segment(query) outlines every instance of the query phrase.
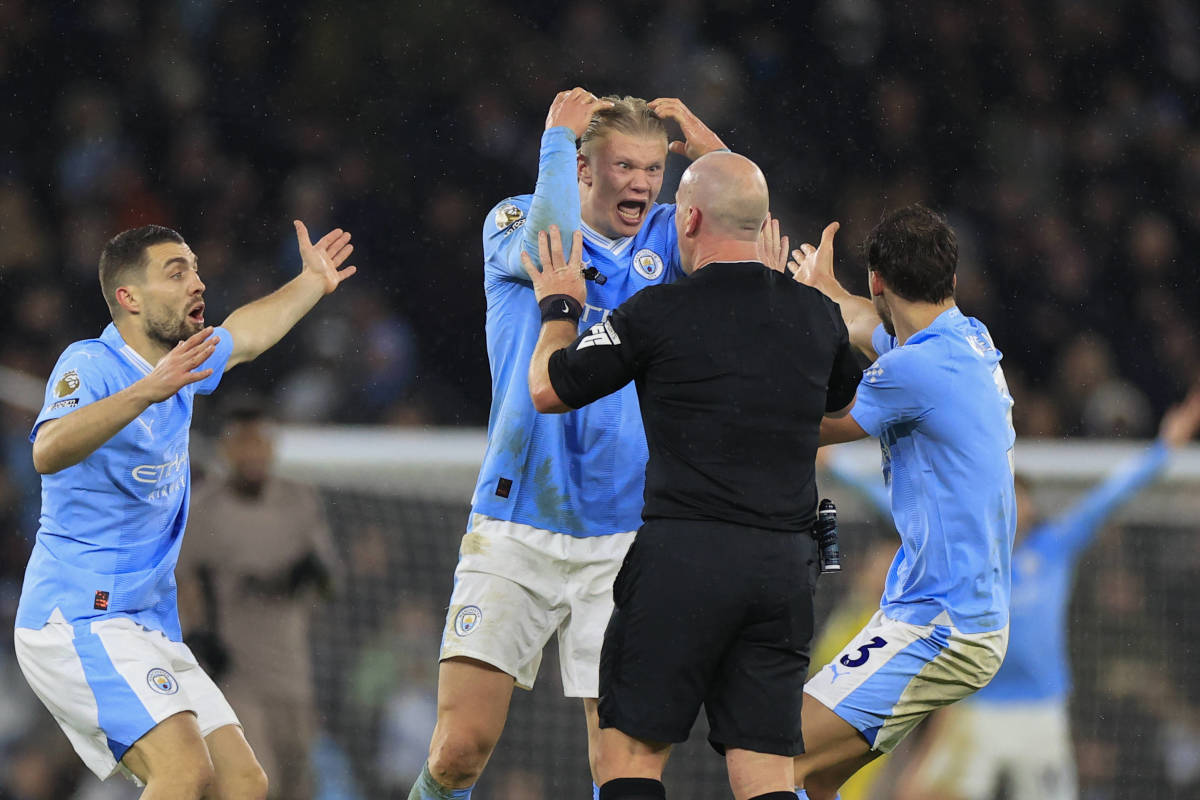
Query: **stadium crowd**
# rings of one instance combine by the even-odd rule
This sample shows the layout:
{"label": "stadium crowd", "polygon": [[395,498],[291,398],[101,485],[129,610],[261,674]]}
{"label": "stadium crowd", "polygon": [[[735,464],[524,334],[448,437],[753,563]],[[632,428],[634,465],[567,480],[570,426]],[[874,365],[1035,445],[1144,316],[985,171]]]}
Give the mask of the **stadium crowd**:
{"label": "stadium crowd", "polygon": [[[153,221],[179,229],[196,250],[202,276],[214,279],[205,300],[215,320],[296,272],[290,220],[301,217],[314,232],[341,223],[353,228],[359,264],[371,265],[251,371],[231,374],[224,392],[268,395],[286,421],[404,425],[485,425],[489,398],[479,235],[487,209],[506,195],[532,189],[545,107],[558,90],[577,84],[605,93],[681,97],[726,143],[760,163],[774,190],[773,211],[793,237],[813,238],[827,219],[842,220],[841,241],[858,243],[884,210],[919,200],[948,214],[962,247],[962,309],[987,320],[1005,361],[1019,436],[1150,436],[1160,415],[1200,371],[1200,287],[1187,255],[1200,247],[1200,9],[1186,0],[1087,2],[996,0],[982,8],[963,2],[665,0],[652,6],[628,0],[515,5],[486,0],[453,3],[308,0],[283,7],[196,0],[51,4],[14,0],[0,4],[0,84],[6,123],[0,129],[0,375],[4,382],[0,487],[0,638],[7,642],[36,518],[38,484],[26,439],[33,414],[18,402],[20,372],[43,381],[66,343],[98,334],[108,319],[96,291],[96,256],[114,232]],[[414,665],[388,665],[387,654],[437,629],[421,611],[401,608],[385,616],[375,639],[354,642],[352,687],[340,701],[382,717],[376,735],[409,741],[403,722],[429,703],[428,688],[406,692],[402,676],[432,669],[426,653]],[[1081,682],[1103,684],[1128,713],[1153,718],[1164,737],[1139,741],[1146,766],[1145,796],[1200,788],[1200,739],[1177,709],[1195,701],[1110,674]],[[0,665],[0,799],[68,798],[73,771],[37,770],[57,732],[43,733],[43,711],[5,693],[20,682],[8,643]],[[1084,580],[1079,592],[1112,613],[1100,635],[1126,643],[1121,621],[1145,613],[1154,594],[1115,557],[1107,575]],[[1101,798],[1118,758],[1098,727],[1080,749],[1080,786]],[[863,292],[861,260],[847,258],[840,271],[849,288]],[[398,761],[378,756],[378,786]],[[1131,655],[1120,667],[1136,675],[1143,663]],[[664,201],[683,166],[672,162]],[[369,553],[348,563],[373,570]],[[1104,545],[1118,550],[1132,533]],[[372,547],[360,529],[355,547]]]}

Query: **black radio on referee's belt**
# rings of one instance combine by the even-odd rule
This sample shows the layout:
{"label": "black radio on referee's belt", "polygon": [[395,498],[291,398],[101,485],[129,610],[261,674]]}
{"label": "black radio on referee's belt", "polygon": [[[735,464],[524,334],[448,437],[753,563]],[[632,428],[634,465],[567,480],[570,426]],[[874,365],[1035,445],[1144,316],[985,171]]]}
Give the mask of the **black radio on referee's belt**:
{"label": "black radio on referee's belt", "polygon": [[830,499],[822,499],[819,504],[817,518],[812,531],[812,536],[818,542],[820,570],[821,574],[835,573],[841,571],[840,556],[840,550],[838,542],[837,509],[835,505]]}

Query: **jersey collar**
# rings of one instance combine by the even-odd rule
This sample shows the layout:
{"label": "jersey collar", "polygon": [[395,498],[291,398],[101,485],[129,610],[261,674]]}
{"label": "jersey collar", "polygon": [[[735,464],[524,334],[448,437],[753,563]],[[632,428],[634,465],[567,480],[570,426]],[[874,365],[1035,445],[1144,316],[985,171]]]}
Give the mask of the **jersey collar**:
{"label": "jersey collar", "polygon": [[122,356],[136,368],[145,374],[149,374],[153,370],[153,366],[124,341],[114,323],[109,323],[104,330],[100,338],[109,348]]}
{"label": "jersey collar", "polygon": [[585,223],[581,219],[580,226],[585,240],[598,247],[609,251],[615,255],[619,255],[626,251],[633,242],[633,237],[624,237],[616,239],[611,239],[599,233]]}

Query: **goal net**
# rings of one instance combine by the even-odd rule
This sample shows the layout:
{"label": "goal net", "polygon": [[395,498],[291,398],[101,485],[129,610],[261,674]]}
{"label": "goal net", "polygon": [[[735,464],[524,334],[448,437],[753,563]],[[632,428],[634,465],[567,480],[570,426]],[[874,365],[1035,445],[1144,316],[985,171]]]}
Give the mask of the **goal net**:
{"label": "goal net", "polygon": [[[313,648],[323,729],[332,748],[346,758],[362,798],[402,797],[423,761],[436,714],[437,650],[459,545],[486,437],[477,429],[413,432],[390,429],[285,428],[279,441],[280,472],[320,486],[347,575],[342,592],[327,605],[314,631]],[[1200,592],[1200,447],[1178,453],[1166,475],[1121,509],[1080,560],[1071,612],[1071,651],[1075,680],[1072,714],[1081,787],[1100,796],[1187,797],[1200,783],[1200,673],[1195,663]],[[590,790],[582,703],[562,698],[556,648],[549,645],[534,692],[515,691],[507,728],[475,795],[483,800],[588,797]],[[1146,443],[1019,442],[1017,468],[1031,478],[1040,510],[1047,515],[1064,508],[1121,461],[1136,455]],[[880,515],[856,494],[827,479],[821,492],[839,502],[845,572],[822,578],[818,591],[819,624],[860,585],[872,543],[897,540]],[[674,797],[728,798],[723,760],[708,747],[702,714],[689,741],[674,750],[665,779]],[[878,446],[868,442],[846,446],[838,462],[854,472],[878,475]]]}

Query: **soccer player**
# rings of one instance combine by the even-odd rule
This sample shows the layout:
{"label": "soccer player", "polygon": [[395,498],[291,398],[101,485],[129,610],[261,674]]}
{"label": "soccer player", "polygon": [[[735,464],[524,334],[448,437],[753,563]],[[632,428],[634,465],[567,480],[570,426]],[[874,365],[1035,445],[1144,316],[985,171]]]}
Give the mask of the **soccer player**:
{"label": "soccer player", "polygon": [[294,222],[303,266],[301,274],[273,293],[234,311],[219,328],[205,327],[204,284],[199,277],[196,256],[176,231],[153,225],[126,231],[109,240],[100,257],[99,282],[113,319],[99,338],[72,343],[60,357],[48,382],[44,406],[31,433],[33,464],[42,476],[42,513],[16,616],[15,645],[20,666],[32,688],[55,717],[85,764],[103,780],[119,771],[146,785],[144,800],[266,797],[267,779],[245,739],[233,710],[181,640],[174,575],[187,517],[190,487],[188,442],[194,395],[212,393],[229,367],[253,359],[273,345],[326,294],[355,272],[354,266],[341,267],[352,251],[349,234],[337,228],[313,245],[303,224]]}
{"label": "soccer player", "polygon": [[1072,507],[1050,519],[1038,520],[1027,483],[1017,474],[1018,539],[1013,552],[1010,643],[1003,665],[989,684],[967,700],[937,714],[931,740],[922,744],[923,757],[906,786],[904,797],[953,800],[991,800],[1002,781],[1007,781],[1009,797],[1045,800],[1072,800],[1078,795],[1069,721],[1070,670],[1067,649],[1067,616],[1075,568],[1082,553],[1112,513],[1165,470],[1172,452],[1192,440],[1200,426],[1200,390],[1199,386],[1162,418],[1157,443],[1124,465]]}
{"label": "soccer player", "polygon": [[893,519],[902,539],[876,617],[805,687],[804,729],[806,753],[796,759],[796,778],[813,800],[828,800],[856,769],[892,749],[932,710],[959,700],[985,685],[999,668],[1007,644],[1010,559],[1016,516],[1012,462],[1015,436],[1011,424],[1012,401],[999,363],[1001,358],[984,324],[961,313],[954,302],[957,243],[953,232],[942,217],[917,204],[886,215],[865,243],[871,300],[848,294],[834,278],[832,251],[837,222],[826,227],[819,249],[806,244],[794,253],[796,278],[822,291],[839,304],[853,343],[875,361],[865,372],[848,415],[822,425],[822,444],[879,436]]}
{"label": "soccer player", "polygon": [[[532,689],[546,641],[557,631],[565,695],[583,698],[594,775],[599,656],[604,629],[612,609],[611,583],[638,525],[646,445],[633,386],[579,411],[561,416],[538,416],[531,403],[525,378],[540,326],[540,314],[520,253],[537,254],[537,232],[555,224],[567,235],[582,229],[589,280],[580,327],[602,322],[619,304],[642,288],[680,277],[673,206],[656,204],[669,149],[693,159],[725,145],[676,99],[597,98],[580,87],[557,95],[547,117],[535,194],[511,197],[496,205],[483,224],[484,284],[488,302],[486,331],[493,386],[488,442],[456,571],[440,656],[437,721],[427,764],[409,796],[415,800],[468,797],[503,731],[514,685]],[[676,120],[687,140],[669,143],[663,118]]]}
{"label": "soccer player", "polygon": [[793,756],[802,751],[800,715],[813,621],[816,549],[811,533],[816,516],[815,455],[823,415],[844,412],[862,375],[837,308],[828,298],[759,262],[758,239],[767,219],[768,187],[758,167],[741,155],[714,152],[692,163],[680,182],[676,220],[682,266],[691,277],[675,285],[647,288],[577,337],[576,324],[584,296],[576,246],[566,264],[556,230],[543,237],[542,273],[526,259],[542,311],[542,330],[529,370],[530,392],[538,411],[558,413],[585,406],[635,380],[649,446],[643,523],[612,588],[616,606],[605,633],[600,673],[600,800],[643,800],[666,797],[661,778],[672,744],[686,740],[702,704],[710,722],[709,741],[725,758],[736,800],[794,798]]}

